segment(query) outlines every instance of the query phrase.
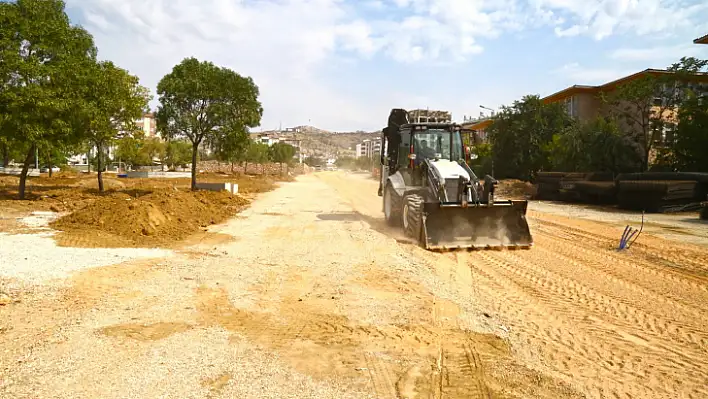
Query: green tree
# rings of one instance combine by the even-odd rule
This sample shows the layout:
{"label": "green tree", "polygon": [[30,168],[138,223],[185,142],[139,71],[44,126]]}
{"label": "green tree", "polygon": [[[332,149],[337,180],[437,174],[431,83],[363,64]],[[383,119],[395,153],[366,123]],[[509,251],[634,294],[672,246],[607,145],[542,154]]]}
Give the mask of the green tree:
{"label": "green tree", "polygon": [[217,67],[212,62],[201,62],[194,58],[187,58],[173,68],[171,72],[162,78],[158,85],[157,91],[160,99],[160,104],[157,114],[158,125],[164,136],[169,138],[180,137],[187,137],[192,144],[192,190],[196,190],[196,178],[198,151],[202,142],[247,128],[259,125],[263,110],[258,99],[259,89],[250,77],[244,77],[229,69]]}
{"label": "green tree", "polygon": [[248,147],[246,151],[245,158],[246,164],[244,168],[244,172],[247,170],[248,162],[259,164],[262,164],[268,161],[269,157],[269,146],[266,144],[250,141]]}
{"label": "green tree", "polygon": [[125,165],[131,167],[144,164],[147,160],[142,159],[143,152],[141,150],[144,144],[142,137],[138,135],[139,136],[126,136],[117,140],[116,150],[114,155],[118,160],[118,161],[127,164]]}
{"label": "green tree", "polygon": [[62,145],[54,145],[51,143],[43,143],[38,145],[39,151],[39,161],[40,167],[47,166],[49,177],[52,177],[53,173],[53,167],[58,166],[66,165],[67,161],[69,147]]}
{"label": "green tree", "polygon": [[183,166],[189,163],[191,156],[191,143],[181,140],[172,140],[167,142],[165,154],[165,158],[163,162],[168,165],[171,170],[175,168],[176,165]]}
{"label": "green tree", "polygon": [[25,199],[26,177],[38,145],[42,142],[58,143],[70,140],[74,133],[70,123],[70,115],[76,107],[81,96],[80,83],[87,60],[95,60],[96,50],[91,35],[82,28],[72,26],[64,10],[66,4],[59,0],[18,0],[14,2],[0,2],[0,76],[3,86],[0,96],[0,112],[10,116],[3,124],[3,134],[29,144],[20,178],[19,197]]}
{"label": "green tree", "polygon": [[697,74],[705,69],[708,64],[708,60],[702,60],[691,57],[682,57],[679,62],[673,64],[665,69],[669,73],[650,75],[622,84],[610,93],[602,93],[601,98],[607,107],[611,115],[621,123],[620,127],[630,139],[636,152],[642,159],[642,172],[649,168],[650,155],[656,143],[664,144],[666,134],[672,132],[676,127],[675,113],[685,98],[689,88],[696,79]]}
{"label": "green tree", "polygon": [[316,156],[307,156],[302,162],[311,167],[317,166],[321,166],[324,162],[322,159]]}
{"label": "green tree", "polygon": [[139,159],[146,165],[153,165],[155,162],[155,160],[161,160],[165,158],[166,154],[166,144],[158,138],[154,137],[150,137],[143,140],[142,144],[138,152]]}
{"label": "green tree", "polygon": [[671,147],[671,157],[673,166],[676,170],[698,172],[708,172],[708,93],[690,92],[682,103],[678,113],[678,121]]}
{"label": "green tree", "polygon": [[88,142],[95,150],[99,192],[104,192],[104,187],[102,175],[106,162],[105,157],[108,146],[121,137],[134,134],[138,129],[136,122],[146,110],[150,97],[148,90],[139,85],[139,79],[108,61],[91,64],[82,70],[86,72],[80,106],[75,115],[76,127],[82,138]]}
{"label": "green tree", "polygon": [[529,180],[539,171],[550,168],[550,162],[547,147],[555,134],[561,131],[572,123],[572,119],[565,110],[562,104],[555,103],[549,104],[544,104],[537,95],[529,95],[507,107],[503,107],[501,112],[496,115],[487,130],[492,148],[492,154],[496,177],[503,178],[514,178]]}
{"label": "green tree", "polygon": [[599,117],[588,122],[575,122],[562,131],[554,136],[552,142],[548,144],[548,152],[550,156],[551,165],[553,170],[569,172],[587,172],[592,171],[617,173],[638,171],[641,167],[641,160],[634,150],[631,143],[627,137],[620,129],[617,121],[610,118]]}
{"label": "green tree", "polygon": [[477,143],[473,145],[471,153],[476,157],[470,160],[469,165],[470,167],[478,177],[483,178],[484,176],[493,174],[493,169],[492,146],[490,143],[477,142]]}
{"label": "green tree", "polygon": [[270,147],[269,152],[269,159],[273,162],[280,163],[281,175],[283,171],[282,169],[284,163],[289,167],[292,163],[296,152],[294,147],[288,144],[284,143],[275,143]]}
{"label": "green tree", "polygon": [[219,134],[212,142],[212,148],[215,152],[218,160],[232,163],[231,164],[232,174],[234,171],[234,163],[238,162],[242,162],[246,160],[246,153],[251,142],[248,131],[239,127],[234,127],[236,131],[226,131],[225,134]]}

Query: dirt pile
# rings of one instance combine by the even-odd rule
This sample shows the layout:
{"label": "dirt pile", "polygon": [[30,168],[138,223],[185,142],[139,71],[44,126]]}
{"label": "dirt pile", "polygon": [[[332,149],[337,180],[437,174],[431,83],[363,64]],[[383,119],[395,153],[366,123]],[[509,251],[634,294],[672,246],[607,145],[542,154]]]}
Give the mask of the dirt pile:
{"label": "dirt pile", "polygon": [[499,199],[524,199],[532,197],[535,193],[534,187],[531,183],[513,179],[503,179],[505,180],[500,180],[495,191],[495,197]]}
{"label": "dirt pile", "polygon": [[53,222],[50,227],[64,232],[62,237],[57,238],[60,245],[107,247],[124,246],[147,247],[164,246],[181,240],[211,225],[219,223],[234,215],[248,204],[248,199],[225,192],[210,192],[206,191],[192,192],[173,189],[171,190],[159,190],[143,195],[132,196],[125,192],[116,192],[105,196]]}

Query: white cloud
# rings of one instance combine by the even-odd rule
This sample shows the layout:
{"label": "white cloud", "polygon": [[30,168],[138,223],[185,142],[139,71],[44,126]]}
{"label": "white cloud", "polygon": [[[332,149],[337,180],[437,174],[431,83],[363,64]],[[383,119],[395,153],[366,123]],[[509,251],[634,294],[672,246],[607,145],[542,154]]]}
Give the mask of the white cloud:
{"label": "white cloud", "polygon": [[609,53],[609,57],[614,60],[634,62],[641,62],[645,64],[649,64],[656,68],[664,68],[677,61],[684,56],[704,57],[708,56],[708,49],[702,48],[706,46],[696,45],[692,43],[669,46],[663,46],[636,48],[619,48],[614,50]]}
{"label": "white cloud", "polygon": [[570,84],[585,85],[600,85],[640,71],[626,68],[594,68],[584,67],[576,63],[570,63],[550,72],[552,75],[573,82]]}
{"label": "white cloud", "polygon": [[[319,127],[338,130],[379,128],[392,104],[397,107],[402,99],[413,98],[414,89],[381,88],[381,93],[371,93],[364,98],[338,92],[321,77],[323,66],[349,62],[355,57],[369,58],[381,54],[398,63],[395,68],[405,68],[410,64],[423,61],[437,65],[465,61],[483,52],[482,39],[492,39],[510,31],[520,31],[529,27],[553,26],[559,36],[586,34],[600,38],[620,30],[631,30],[637,33],[658,32],[692,24],[689,17],[703,10],[700,6],[678,10],[672,5],[681,0],[494,0],[108,0],[67,0],[68,7],[82,17],[82,22],[94,34],[102,58],[111,59],[140,77],[143,84],[154,89],[160,78],[185,57],[192,56],[224,66],[253,77],[259,86],[265,110],[263,124],[265,128],[306,123],[309,119]],[[661,12],[669,15],[660,19]]]}
{"label": "white cloud", "polygon": [[555,31],[558,36],[572,36],[582,34],[587,34],[598,40],[606,38],[615,33],[633,33],[639,35],[653,34],[670,30],[691,29],[696,23],[708,19],[708,3],[700,1],[670,0],[529,0],[537,9],[546,10],[552,10],[568,15],[568,24],[557,27]]}

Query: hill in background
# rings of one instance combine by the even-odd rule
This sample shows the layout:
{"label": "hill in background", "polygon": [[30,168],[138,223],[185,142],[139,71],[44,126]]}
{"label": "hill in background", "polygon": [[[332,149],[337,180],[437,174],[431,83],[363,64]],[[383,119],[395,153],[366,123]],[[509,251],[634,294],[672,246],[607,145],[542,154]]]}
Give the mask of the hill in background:
{"label": "hill in background", "polygon": [[300,140],[301,151],[304,156],[314,156],[320,158],[334,158],[344,156],[354,156],[355,146],[366,139],[371,139],[380,138],[381,131],[371,132],[365,132],[361,131],[353,132],[333,132],[321,129],[311,126],[298,126],[279,131],[273,130],[258,132],[252,132],[254,139],[258,136],[265,135],[272,137],[277,137],[281,139],[291,139]]}

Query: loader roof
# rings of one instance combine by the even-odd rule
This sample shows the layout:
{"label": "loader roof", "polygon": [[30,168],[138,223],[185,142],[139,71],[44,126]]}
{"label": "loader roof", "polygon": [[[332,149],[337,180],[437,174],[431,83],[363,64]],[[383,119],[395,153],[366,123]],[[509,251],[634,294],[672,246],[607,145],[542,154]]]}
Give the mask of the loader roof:
{"label": "loader roof", "polygon": [[456,123],[450,122],[429,122],[425,123],[407,123],[400,126],[400,128],[420,126],[425,126],[429,128],[440,128],[459,127],[460,125]]}

